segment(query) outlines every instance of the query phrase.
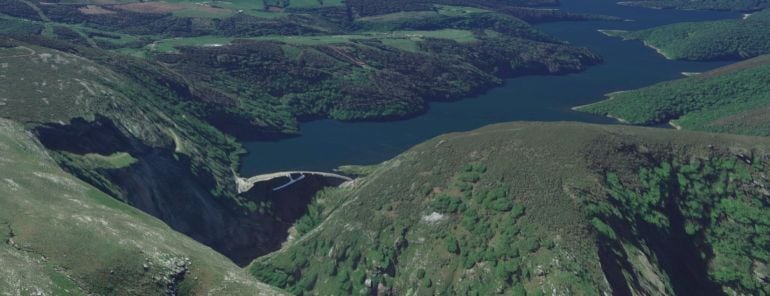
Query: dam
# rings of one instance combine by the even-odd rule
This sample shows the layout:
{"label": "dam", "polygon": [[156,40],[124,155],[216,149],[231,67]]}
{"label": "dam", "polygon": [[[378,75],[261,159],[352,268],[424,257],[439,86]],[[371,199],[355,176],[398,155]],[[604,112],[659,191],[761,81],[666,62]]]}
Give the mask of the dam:
{"label": "dam", "polygon": [[345,182],[353,181],[353,179],[349,177],[333,173],[310,171],[284,171],[282,172],[277,172],[257,175],[249,178],[236,177],[236,184],[239,194],[244,193],[249,191],[258,183],[270,182],[278,180],[286,180],[283,184],[272,188],[273,191],[278,191],[288,187],[299,181],[304,180],[307,176],[327,178],[330,183],[335,183],[335,180],[339,182],[339,185]]}

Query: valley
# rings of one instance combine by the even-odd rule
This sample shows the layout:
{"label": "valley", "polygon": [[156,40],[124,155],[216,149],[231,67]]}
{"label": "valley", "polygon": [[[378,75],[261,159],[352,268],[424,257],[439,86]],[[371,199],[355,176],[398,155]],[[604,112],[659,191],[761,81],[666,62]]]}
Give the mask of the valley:
{"label": "valley", "polygon": [[766,3],[759,1],[672,0],[616,2],[605,0],[287,0],[190,2],[186,1],[0,0],[0,266],[0,294],[33,295],[495,295],[770,295],[770,200],[767,80],[768,73]]}
{"label": "valley", "polygon": [[[432,103],[427,113],[415,118],[400,121],[347,123],[329,120],[314,120],[301,124],[302,136],[276,141],[248,141],[243,144],[249,153],[243,159],[241,174],[246,175],[291,169],[304,169],[329,171],[346,164],[374,164],[388,159],[421,142],[444,133],[470,130],[494,123],[513,121],[575,121],[599,123],[612,123],[616,121],[571,110],[575,106],[591,103],[607,93],[636,88],[679,77],[683,71],[700,72],[726,65],[727,62],[701,62],[667,61],[652,50],[643,47],[640,43],[626,42],[602,35],[596,30],[621,28],[627,30],[663,25],[678,21],[704,21],[739,17],[738,13],[706,12],[656,11],[647,9],[618,6],[611,1],[594,1],[589,4],[578,1],[561,1],[564,11],[580,13],[591,12],[636,20],[631,22],[604,21],[586,22],[552,23],[537,25],[538,29],[572,44],[591,48],[603,57],[603,63],[580,73],[561,76],[538,76],[509,79],[501,86],[469,99],[447,103]],[[288,154],[293,157],[281,157]]]}

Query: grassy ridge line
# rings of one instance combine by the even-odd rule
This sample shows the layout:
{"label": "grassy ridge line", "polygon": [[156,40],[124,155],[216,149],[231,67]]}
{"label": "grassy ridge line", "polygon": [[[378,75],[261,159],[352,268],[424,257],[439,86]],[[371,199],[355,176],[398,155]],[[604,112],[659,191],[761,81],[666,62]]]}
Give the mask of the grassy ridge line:
{"label": "grassy ridge line", "polygon": [[759,57],[682,79],[665,82],[639,89],[609,94],[606,100],[583,106],[575,107],[576,110],[619,118],[630,124],[651,125],[670,122],[677,128],[705,131],[738,133],[752,135],[770,135],[770,131],[767,127],[768,121],[765,111],[770,105],[770,89],[765,81],[770,72],[770,56]]}
{"label": "grassy ridge line", "polygon": [[155,295],[171,291],[179,294],[280,295],[279,291],[252,279],[223,256],[183,235],[175,232],[159,220],[117,201],[62,171],[39,144],[19,124],[0,118],[0,198],[0,221],[3,243],[0,247],[0,260],[4,267],[0,272],[0,290],[61,295],[105,294],[118,295],[136,294]]}

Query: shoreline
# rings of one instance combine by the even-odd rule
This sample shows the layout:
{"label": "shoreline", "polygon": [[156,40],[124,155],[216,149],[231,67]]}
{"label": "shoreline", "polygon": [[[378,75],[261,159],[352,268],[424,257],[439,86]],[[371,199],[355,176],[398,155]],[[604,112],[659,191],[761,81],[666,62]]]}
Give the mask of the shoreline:
{"label": "shoreline", "polygon": [[624,30],[602,29],[597,29],[597,32],[609,37],[620,37],[622,38],[624,36],[620,36],[620,34],[627,33],[630,31]]}
{"label": "shoreline", "polygon": [[[593,105],[607,101],[614,100],[616,95],[631,91],[629,90],[620,90],[622,91],[617,91],[605,94],[606,99],[597,101],[592,103],[576,106],[569,108],[573,111],[580,112],[589,113],[591,112],[585,112],[580,110],[580,109]],[[628,124],[633,125],[627,120],[621,117],[612,114],[608,113],[602,116],[613,119],[622,124]],[[595,114],[598,115],[600,114]]]}
{"label": "shoreline", "polygon": [[679,125],[674,122],[674,120],[670,120],[668,123],[670,126],[677,130],[681,130],[683,129],[682,126]]}
{"label": "shoreline", "polygon": [[[582,108],[606,101],[614,99],[614,97],[609,97],[608,99],[602,100],[592,103],[583,105],[575,106],[569,109],[573,110],[571,111],[581,112],[589,114],[591,114],[590,112],[586,112],[579,110]],[[602,116],[613,119],[620,123],[625,124],[630,124],[629,121],[623,118],[607,113]],[[595,114],[598,115],[600,114]]]}
{"label": "shoreline", "polygon": [[[627,26],[608,27],[608,25],[603,23],[577,26],[581,34],[575,35],[575,40],[570,39],[572,43],[591,44],[595,47],[605,49],[615,53],[615,49],[632,47],[636,49],[634,52],[640,55],[644,55],[644,59],[652,60],[649,63],[643,60],[631,59],[627,62],[622,56],[605,64],[611,64],[609,68],[614,71],[615,66],[627,70],[636,67],[657,67],[652,69],[658,69],[657,66],[665,66],[666,60],[670,60],[669,55],[661,50],[657,50],[659,54],[665,58],[659,58],[647,51],[645,56],[645,49],[638,48],[638,45],[642,45],[642,42],[635,44],[620,44],[617,40],[611,41],[604,37],[609,34],[613,35],[617,34],[622,36],[624,34],[611,29],[616,28],[622,29],[653,26],[668,19],[660,17],[656,14],[649,14],[639,20],[637,25],[626,27]],[[352,144],[349,142],[370,141],[370,137],[364,134],[371,130],[371,133],[382,133],[377,136],[379,140],[395,138],[399,132],[392,128],[377,125],[369,126],[360,129],[357,127],[338,127],[332,124],[318,124],[313,126],[312,131],[316,135],[322,131],[343,132],[348,132],[352,135],[359,137],[356,141],[343,140],[341,144],[327,144],[323,139],[323,137],[310,135],[311,129],[305,129],[301,137],[310,139],[311,140],[293,141],[293,143],[274,145],[266,148],[267,153],[277,153],[284,149],[301,149],[303,145],[310,145],[320,141],[320,144],[314,148],[319,150],[330,149],[339,146],[343,147],[354,146],[360,149],[370,149],[368,147],[377,147],[379,153],[386,154],[393,150],[403,151],[414,145],[411,140],[400,143],[393,144],[392,147],[382,148],[369,142],[357,144]],[[607,81],[606,86],[597,86],[597,89],[591,91],[582,89],[573,92],[563,91],[568,96],[577,96],[585,98],[594,98],[583,102],[579,102],[572,101],[572,104],[565,99],[565,103],[560,111],[565,114],[558,113],[552,117],[559,120],[578,121],[582,121],[584,117],[580,116],[569,115],[570,111],[580,112],[585,114],[587,118],[603,122],[620,124],[630,122],[619,114],[591,114],[584,111],[590,108],[595,108],[596,104],[605,100],[612,100],[612,94],[621,94],[623,91],[609,93],[614,90],[628,88],[623,86],[628,84],[622,83],[616,84],[614,79]],[[431,107],[429,113],[433,115],[422,115],[419,117],[431,119],[429,120],[419,120],[401,125],[399,127],[414,129],[415,137],[421,139],[426,135],[433,136],[435,130],[442,130],[429,126],[442,124],[446,120],[451,120],[444,115],[436,113],[436,109],[447,114],[464,113],[463,109],[458,111],[456,107],[438,108],[433,109],[433,102],[430,102]],[[513,111],[503,114],[494,110],[489,112],[493,117],[494,122],[487,122],[493,120],[481,119],[478,120],[478,124],[484,125],[501,122],[516,121],[525,119],[519,119],[519,115],[526,116],[527,120],[542,121],[540,113],[534,115],[522,114],[525,112]],[[320,166],[330,166],[338,167],[337,163],[342,163],[346,164],[355,163],[367,163],[366,161],[348,160],[351,159],[362,159],[366,160],[377,157],[362,156],[350,157],[340,154],[341,155],[331,154],[323,157],[333,161],[324,160],[318,162]],[[253,165],[263,169],[257,171],[273,171],[269,169],[275,167],[275,170],[294,169],[294,162],[283,165],[272,160],[266,161],[262,160],[261,163],[253,162],[247,165],[242,171],[250,171],[250,166]],[[539,84],[541,80],[533,79],[533,84],[538,83],[538,87],[531,90],[532,94],[520,94],[521,100],[542,96],[546,97],[547,102],[556,101],[560,101],[560,99],[552,98],[548,97],[551,91],[541,91]],[[641,73],[632,73],[629,79],[643,79],[652,81],[654,83],[662,82],[669,79],[657,78],[662,75],[652,73],[653,71],[637,71]],[[561,25],[544,30],[561,39],[571,33],[572,29],[564,30]],[[560,88],[568,86],[578,88],[582,79],[563,79],[560,78],[552,80],[567,84],[555,86]],[[603,71],[589,71],[583,73],[591,73],[585,77],[592,79],[603,79],[602,75],[613,75],[610,73],[608,74]],[[457,124],[458,127],[452,129],[474,129],[478,127],[474,121],[469,121],[470,123]],[[505,96],[508,92],[490,92],[490,96],[494,95],[494,98],[487,98],[484,95],[484,100],[491,100],[498,101],[497,96]],[[486,111],[486,108],[491,108],[485,103],[481,103],[479,108],[468,109],[467,111],[482,112]],[[499,109],[510,106],[520,106],[512,103],[498,106]],[[245,158],[241,161],[243,162],[255,161],[257,157]],[[541,112],[540,105],[532,107],[533,112]],[[668,71],[675,76],[684,69],[678,69],[678,71]],[[702,19],[699,14],[692,17],[693,21]],[[259,158],[270,158],[269,154],[259,155]],[[554,87],[553,84],[543,83],[544,87]],[[475,100],[479,98],[465,98],[461,101]],[[731,14],[731,18],[737,18],[741,14]],[[607,7],[612,8],[614,12],[616,6],[607,4]],[[510,91],[510,94],[518,94],[521,92]],[[500,103],[511,101],[499,99]],[[689,70],[700,70],[699,66]],[[310,156],[308,161],[314,160],[314,156]],[[589,115],[597,115],[598,120]],[[577,3],[577,0],[569,0],[570,2]],[[634,29],[618,30],[619,31],[629,31]],[[569,28],[570,25],[564,24],[565,28]],[[692,64],[700,65],[700,61]],[[597,81],[602,85],[604,81]],[[566,119],[561,116],[570,116]],[[646,47],[654,47],[647,44]],[[703,20],[709,19],[704,16]],[[424,124],[428,127],[419,126]],[[520,85],[518,82],[513,85]],[[459,106],[466,106],[464,103]],[[464,116],[457,119],[464,119]],[[342,161],[335,161],[339,158]],[[253,149],[249,146],[248,150]],[[603,2],[601,7],[605,6]],[[399,148],[402,146],[406,148]],[[438,134],[444,133],[443,131]],[[415,141],[419,142],[424,140]]]}
{"label": "shoreline", "polygon": [[655,50],[656,52],[665,58],[669,60],[673,60],[675,59],[661,49],[651,44],[646,41],[642,41],[645,46]]}
{"label": "shoreline", "polygon": [[[623,40],[639,40],[634,38],[628,38],[622,35],[630,31],[625,30],[599,29],[597,29],[598,32],[604,35],[609,37],[620,38]],[[669,60],[674,60],[674,58],[667,53],[661,49],[651,44],[645,40],[641,40],[646,47],[653,49],[660,55]]]}
{"label": "shoreline", "polygon": [[605,94],[605,99],[600,100],[590,103],[571,107],[570,109],[574,111],[578,111],[582,112],[584,111],[580,111],[580,109],[596,104],[603,102],[608,101],[615,99],[615,96],[624,93],[632,91],[630,90],[623,90],[619,91],[616,91]]}
{"label": "shoreline", "polygon": [[620,117],[618,117],[608,113],[608,114],[605,115],[606,117],[614,119],[621,123],[626,124],[630,124],[627,120]]}

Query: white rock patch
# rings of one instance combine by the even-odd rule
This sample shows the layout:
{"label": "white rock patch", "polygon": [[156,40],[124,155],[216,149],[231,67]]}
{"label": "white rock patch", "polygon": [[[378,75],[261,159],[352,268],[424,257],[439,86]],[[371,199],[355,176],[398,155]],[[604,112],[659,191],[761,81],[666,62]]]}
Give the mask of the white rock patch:
{"label": "white rock patch", "polygon": [[9,178],[5,178],[7,179],[4,179],[7,185],[11,191],[18,191],[20,188],[19,184],[17,183],[13,180]]}
{"label": "white rock patch", "polygon": [[431,214],[424,216],[420,219],[424,222],[431,224],[435,223],[445,218],[445,216],[441,214],[436,212],[432,212]]}

